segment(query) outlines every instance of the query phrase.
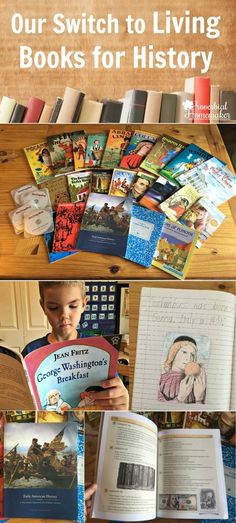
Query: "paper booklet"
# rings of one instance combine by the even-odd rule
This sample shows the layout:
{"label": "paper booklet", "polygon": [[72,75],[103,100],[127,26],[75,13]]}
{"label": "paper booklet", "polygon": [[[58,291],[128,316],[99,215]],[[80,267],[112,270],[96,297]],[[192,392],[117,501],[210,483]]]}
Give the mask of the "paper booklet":
{"label": "paper booklet", "polygon": [[217,291],[155,288],[142,287],[140,303],[136,356],[132,403],[132,410],[182,411],[187,410],[226,410],[236,410],[236,363],[235,359],[236,347],[235,324],[236,302],[235,296],[229,293]]}
{"label": "paper booklet", "polygon": [[83,338],[71,341],[50,344],[35,350],[27,355],[24,360],[20,354],[11,349],[0,347],[0,366],[5,371],[1,378],[0,393],[0,409],[34,409],[54,411],[61,413],[66,410],[83,407],[89,404],[88,390],[101,390],[101,381],[115,377],[118,357],[118,351],[104,337],[97,337]]}
{"label": "paper booklet", "polygon": [[159,432],[156,425],[148,419],[135,413],[125,412],[116,413],[106,412],[102,418],[100,431],[96,482],[98,486],[94,499],[92,517],[117,521],[140,521],[154,519],[158,517],[189,519],[228,519],[227,507],[220,438],[220,431],[216,429],[172,429]]}

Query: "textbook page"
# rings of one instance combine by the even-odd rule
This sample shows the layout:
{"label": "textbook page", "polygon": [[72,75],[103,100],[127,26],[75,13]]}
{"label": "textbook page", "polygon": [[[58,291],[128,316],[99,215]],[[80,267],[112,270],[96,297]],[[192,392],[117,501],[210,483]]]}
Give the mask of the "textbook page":
{"label": "textbook page", "polygon": [[128,412],[106,412],[104,415],[98,460],[97,475],[96,482],[98,486],[95,496],[93,508],[93,517],[117,521],[138,521],[154,519],[156,514],[157,434],[157,428],[154,423],[142,416]]}
{"label": "textbook page", "polygon": [[230,404],[235,315],[235,296],[229,293],[224,293],[217,291],[147,288],[143,287],[141,295],[140,306],[132,406],[132,410],[194,410],[225,410],[229,410]]}
{"label": "textbook page", "polygon": [[158,494],[157,498],[158,516],[171,518],[202,519],[227,519],[228,516],[220,436],[220,430],[175,429],[177,430],[161,431],[158,436]]}
{"label": "textbook page", "polygon": [[0,409],[4,410],[7,409],[11,409],[15,410],[20,409],[28,410],[35,409],[35,405],[31,396],[28,384],[23,367],[21,355],[15,351],[4,346],[0,346]]}

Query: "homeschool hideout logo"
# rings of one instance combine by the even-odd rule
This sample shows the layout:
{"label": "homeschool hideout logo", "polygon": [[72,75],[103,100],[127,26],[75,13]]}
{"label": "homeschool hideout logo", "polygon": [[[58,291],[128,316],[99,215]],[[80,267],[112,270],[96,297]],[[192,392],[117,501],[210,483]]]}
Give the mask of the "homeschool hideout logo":
{"label": "homeschool hideout logo", "polygon": [[195,103],[190,100],[185,100],[182,104],[184,110],[184,114],[185,118],[191,122],[195,120],[202,121],[206,119],[207,112],[212,120],[231,121],[231,116],[229,111],[228,113],[228,104],[227,100],[224,104],[219,104],[215,103],[208,105],[202,105],[195,101]]}

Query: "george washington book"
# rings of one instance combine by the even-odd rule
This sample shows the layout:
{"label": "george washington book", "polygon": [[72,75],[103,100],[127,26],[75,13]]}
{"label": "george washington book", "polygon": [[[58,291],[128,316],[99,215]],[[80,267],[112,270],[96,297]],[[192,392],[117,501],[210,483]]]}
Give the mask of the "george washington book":
{"label": "george washington book", "polygon": [[47,410],[61,413],[71,409],[83,407],[89,404],[89,390],[100,390],[102,381],[115,377],[117,364],[118,352],[105,338],[98,336],[51,344],[41,347],[26,355],[25,360],[15,350],[0,346],[0,365],[7,371],[0,390],[0,409],[8,408],[19,409],[25,408],[30,409],[35,407],[40,410]]}
{"label": "george washington book", "polygon": [[100,425],[96,477],[97,489],[94,497],[92,517],[114,521],[141,521],[154,519],[158,517],[176,519],[227,519],[228,516],[220,437],[220,431],[216,429],[172,429],[159,431],[155,423],[146,417],[130,412],[122,412],[118,413],[106,412],[102,417]]}
{"label": "george washington book", "polygon": [[81,495],[79,465],[81,466],[80,445],[79,423],[72,422],[68,423],[25,423],[24,426],[17,423],[7,423],[4,428],[4,445],[5,449],[4,464],[4,516],[22,518],[47,518],[73,520],[82,522],[80,505],[84,503]]}

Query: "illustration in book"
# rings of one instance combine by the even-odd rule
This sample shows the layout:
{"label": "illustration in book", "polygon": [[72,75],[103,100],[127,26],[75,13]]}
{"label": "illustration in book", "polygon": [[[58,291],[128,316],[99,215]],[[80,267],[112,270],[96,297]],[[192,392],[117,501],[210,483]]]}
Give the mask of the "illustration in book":
{"label": "illustration in book", "polygon": [[188,334],[179,335],[179,333],[168,332],[165,337],[163,353],[163,359],[158,387],[158,401],[164,402],[193,403],[204,403],[206,394],[207,384],[207,377],[206,368],[210,353],[210,340],[207,336],[199,335],[193,337]]}
{"label": "illustration in book", "polygon": [[161,203],[179,190],[180,187],[177,181],[171,181],[161,176],[159,176],[156,180],[146,192],[140,200],[140,204],[149,209],[155,211],[160,211],[160,203]]}
{"label": "illustration in book", "polygon": [[122,256],[125,254],[130,220],[130,216],[132,203],[129,198],[124,198],[100,194],[95,193],[91,193],[88,198],[77,244],[77,248],[93,252],[98,252]]}
{"label": "illustration in book", "polygon": [[179,222],[186,226],[199,232],[199,239],[197,243],[197,247],[201,247],[204,242],[215,232],[225,219],[225,215],[206,198],[202,197],[184,214]]}
{"label": "illustration in book", "polygon": [[236,195],[236,177],[221,161],[214,157],[204,163],[199,165],[190,171],[178,177],[178,182],[182,185],[190,184],[199,192],[201,196],[205,196],[216,206],[220,205],[232,197]]}
{"label": "illustration in book", "polygon": [[167,135],[161,135],[152,149],[148,154],[142,163],[141,168],[148,170],[148,171],[157,175],[159,171],[185,148],[187,144]]}
{"label": "illustration in book", "polygon": [[97,193],[104,194],[108,194],[113,171],[108,169],[107,170],[103,169],[93,169],[92,172],[92,184],[91,191]]}
{"label": "illustration in book", "polygon": [[82,131],[81,132],[79,131],[80,132],[75,132],[71,133],[72,145],[73,149],[74,169],[77,170],[84,167],[85,165],[85,158],[87,142],[87,138],[86,134]]}
{"label": "illustration in book", "polygon": [[85,208],[85,202],[80,202],[74,203],[59,204],[57,208],[55,223],[54,237],[53,242],[53,252],[64,251],[71,251],[76,250],[76,244],[80,228],[81,223]]}
{"label": "illustration in book", "polygon": [[24,150],[27,159],[34,177],[37,184],[45,181],[53,176],[54,172],[52,168],[52,164],[48,146],[47,142],[42,143],[26,147]]}
{"label": "illustration in book", "polygon": [[91,171],[77,171],[79,172],[74,172],[67,175],[68,187],[70,195],[70,199],[72,203],[79,202],[86,202],[91,186]]}
{"label": "illustration in book", "polygon": [[146,156],[152,149],[157,139],[157,135],[150,133],[138,131],[135,131],[131,138],[129,143],[125,150],[123,157],[119,166],[128,169],[138,169],[141,163]]}
{"label": "illustration in book", "polygon": [[48,189],[49,194],[52,208],[55,210],[56,209],[58,204],[61,203],[65,203],[70,202],[70,197],[68,188],[67,177],[66,175],[61,175],[53,178],[45,182],[40,184],[40,188],[43,189]]}
{"label": "illustration in book", "polygon": [[129,143],[132,135],[132,131],[128,131],[120,129],[120,130],[111,129],[109,132],[101,164],[101,168],[115,168],[119,166],[125,150]]}
{"label": "illustration in book", "polygon": [[25,423],[23,433],[19,429],[19,425],[15,423],[10,423],[5,426],[4,491],[4,515],[11,517],[35,517],[36,510],[39,516],[68,519],[77,519],[78,514],[77,479],[77,460],[78,432],[77,423]]}
{"label": "illustration in book", "polygon": [[109,195],[122,197],[123,196],[128,196],[129,193],[131,189],[131,187],[136,176],[136,172],[127,170],[120,168],[116,168],[118,169],[114,169],[110,186]]}
{"label": "illustration in book", "polygon": [[99,167],[101,163],[102,158],[106,143],[108,134],[107,132],[103,132],[105,133],[89,134],[88,133],[87,140],[87,145],[85,159],[85,166],[88,167]]}
{"label": "illustration in book", "polygon": [[157,245],[152,264],[153,265],[167,272],[180,279],[184,278],[187,272],[189,264],[191,260],[198,237],[198,233],[183,225],[174,223],[168,220],[166,220],[162,230],[160,238]]}
{"label": "illustration in book", "polygon": [[64,134],[53,136],[47,138],[53,169],[55,174],[65,173],[70,172],[74,170],[73,149],[70,134],[64,132]]}
{"label": "illustration in book", "polygon": [[197,201],[200,197],[199,193],[190,185],[186,185],[180,189],[166,200],[159,205],[161,209],[171,220],[176,221]]}
{"label": "illustration in book", "polygon": [[177,177],[181,174],[186,172],[198,165],[210,159],[213,156],[207,152],[194,144],[190,144],[183,150],[163,168],[160,170],[159,174],[168,177],[172,179]]}

